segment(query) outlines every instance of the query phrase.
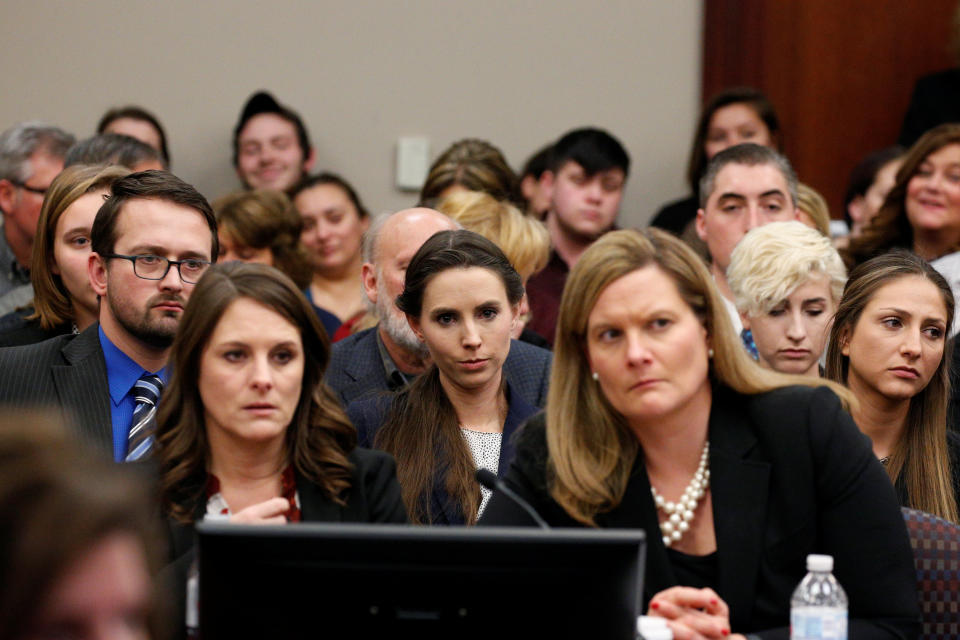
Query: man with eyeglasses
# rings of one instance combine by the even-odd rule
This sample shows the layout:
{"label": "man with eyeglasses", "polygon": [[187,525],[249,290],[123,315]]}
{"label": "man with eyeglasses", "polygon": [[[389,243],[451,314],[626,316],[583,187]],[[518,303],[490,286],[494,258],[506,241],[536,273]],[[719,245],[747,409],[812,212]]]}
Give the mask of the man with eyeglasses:
{"label": "man with eyeglasses", "polygon": [[117,461],[135,461],[149,454],[156,408],[168,375],[166,362],[176,330],[192,290],[218,252],[215,216],[206,199],[191,186],[165,171],[143,171],[118,179],[93,222],[88,273],[91,284],[100,299],[99,322],[76,336],[61,336],[38,344],[0,350],[0,404],[60,405],[83,439],[111,455]]}
{"label": "man with eyeglasses", "polygon": [[24,122],[13,126],[0,134],[0,209],[3,219],[3,227],[0,236],[0,316],[29,303],[33,296],[29,273],[33,241],[45,192],[62,169],[64,156],[76,140],[73,136],[59,128],[36,122]]}

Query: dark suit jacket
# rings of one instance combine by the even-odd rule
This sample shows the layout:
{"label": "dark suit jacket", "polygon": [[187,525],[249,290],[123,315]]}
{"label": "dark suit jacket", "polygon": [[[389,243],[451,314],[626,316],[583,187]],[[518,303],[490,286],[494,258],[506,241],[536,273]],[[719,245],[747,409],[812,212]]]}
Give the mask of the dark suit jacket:
{"label": "dark suit jacket", "polygon": [[[805,574],[805,559],[808,553],[825,553],[835,556],[835,575],[849,596],[849,638],[914,638],[920,627],[912,552],[893,488],[870,446],[832,392],[824,388],[790,387],[750,397],[722,388],[715,388],[709,427],[711,488],[718,568],[716,590],[730,607],[733,633],[755,633],[764,638],[789,638],[789,604],[793,590]],[[644,528],[648,534],[645,599],[678,583],[661,539],[656,510],[640,453],[619,506],[595,518],[600,527]],[[550,497],[546,484],[547,454],[544,419],[538,416],[522,431],[514,463],[504,481],[523,497],[553,526],[580,526]],[[533,525],[528,516],[498,493],[487,507],[480,525]]]}
{"label": "dark suit jacket", "polygon": [[106,366],[98,335],[98,325],[94,324],[79,335],[63,335],[36,344],[0,349],[0,405],[29,406],[50,406],[62,408],[68,423],[75,427],[82,440],[112,456],[112,425]]}
{"label": "dark suit jacket", "polygon": [[[338,505],[325,497],[318,486],[297,474],[296,481],[303,522],[385,523],[404,524],[409,521],[402,501],[393,458],[384,452],[357,448],[348,455],[353,464],[352,483],[345,505]],[[169,563],[160,573],[159,580],[172,605],[171,617],[174,621],[175,637],[184,638],[186,584],[190,568],[196,556],[194,526],[170,520],[169,525]],[[206,510],[206,501],[196,506],[194,520],[202,520]]]}
{"label": "dark suit jacket", "polygon": [[[393,396],[376,396],[352,402],[347,410],[348,415],[358,431],[359,446],[372,447],[376,433],[383,425]],[[508,382],[507,389],[508,410],[502,434],[497,475],[503,478],[515,454],[515,440],[514,435],[521,425],[538,411],[515,392]],[[465,518],[458,504],[450,497],[445,485],[445,476],[442,465],[434,479],[430,500],[431,524],[438,525],[464,525]]]}
{"label": "dark suit jacket", "polygon": [[[388,392],[387,380],[376,340],[376,327],[357,333],[334,344],[330,361],[325,374],[325,382],[338,393],[345,407],[355,400],[372,394]],[[516,392],[520,394],[528,403],[541,408],[546,402],[552,356],[549,351],[512,339],[509,353],[504,365],[503,370],[506,378]]]}

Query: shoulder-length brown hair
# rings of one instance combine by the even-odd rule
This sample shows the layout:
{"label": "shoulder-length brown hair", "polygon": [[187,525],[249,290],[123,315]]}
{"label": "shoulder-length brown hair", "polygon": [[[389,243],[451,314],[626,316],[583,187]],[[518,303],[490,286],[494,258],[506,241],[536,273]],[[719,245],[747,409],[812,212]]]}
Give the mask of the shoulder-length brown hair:
{"label": "shoulder-length brown hair", "polygon": [[[928,385],[911,399],[901,439],[896,443],[886,467],[887,472],[894,484],[902,475],[911,499],[909,506],[957,522],[958,518],[946,438],[947,407],[950,394],[949,364],[952,360],[952,341],[946,341],[943,355]],[[903,277],[913,276],[925,278],[937,287],[946,310],[946,331],[951,330],[954,314],[954,297],[946,280],[923,259],[905,250],[894,250],[863,263],[852,270],[834,318],[828,349],[826,377],[846,385],[850,366],[849,357],[842,354],[842,346],[854,332],[864,309],[879,289]]]}
{"label": "shoulder-length brown hair", "polygon": [[615,508],[621,502],[639,444],[623,416],[608,402],[597,384],[591,384],[586,342],[588,320],[599,296],[609,284],[632,272],[653,264],[673,280],[681,296],[703,323],[714,351],[708,374],[711,380],[745,394],[757,394],[787,385],[829,386],[848,404],[853,396],[840,385],[814,378],[781,374],[761,368],[750,358],[734,330],[724,304],[702,260],[681,240],[658,229],[612,231],[599,238],[581,257],[568,277],[560,303],[554,359],[547,405],[548,481],[552,497],[576,520],[593,526],[596,514]]}
{"label": "shoulder-length brown hair", "polygon": [[291,278],[301,290],[306,288],[312,280],[313,270],[309,255],[300,240],[303,223],[288,196],[284,192],[267,189],[256,189],[229,194],[218,199],[212,205],[216,215],[219,232],[245,247],[270,250],[274,266]]}
{"label": "shoulder-length brown hair", "polygon": [[906,153],[896,176],[894,185],[888,193],[878,213],[864,229],[858,237],[851,238],[849,247],[841,253],[850,268],[893,249],[900,248],[911,250],[913,246],[914,236],[906,211],[907,188],[910,181],[917,173],[921,165],[929,155],[950,144],[960,144],[960,124],[943,124],[925,133]]}
{"label": "shoulder-length brown hair", "polygon": [[776,149],[780,150],[782,146],[781,131],[778,117],[773,106],[767,97],[759,90],[747,87],[738,87],[725,90],[713,96],[704,107],[697,124],[687,169],[687,179],[693,193],[698,194],[700,180],[705,172],[709,161],[706,155],[705,146],[711,120],[714,114],[721,108],[736,104],[743,104],[754,110],[757,115],[767,128]]}
{"label": "shoulder-length brown hair", "polygon": [[433,206],[448,188],[458,184],[467,190],[484,192],[501,201],[508,201],[520,208],[525,206],[518,178],[499,149],[486,141],[478,139],[464,139],[454,143],[439,156],[430,168],[420,193],[420,202],[426,206]]}
{"label": "shoulder-length brown hair", "polygon": [[204,405],[198,391],[202,355],[213,332],[228,307],[237,299],[248,298],[276,312],[300,330],[305,361],[299,401],[286,433],[286,462],[304,477],[316,483],[328,499],[344,505],[346,492],[350,487],[352,465],[346,456],[356,447],[357,434],[334,394],[321,380],[329,359],[330,345],[317,317],[295,284],[277,269],[263,265],[232,262],[211,267],[195,288],[180,323],[172,348],[170,362],[172,377],[162,396],[158,412],[155,455],[160,468],[162,500],[167,513],[182,522],[190,522],[202,500],[210,454],[204,419]]}
{"label": "shoulder-length brown hair", "polygon": [[57,223],[67,208],[84,195],[101,190],[108,190],[115,181],[131,173],[129,169],[118,166],[104,166],[74,165],[63,170],[52,182],[44,198],[32,250],[30,275],[34,291],[34,312],[28,319],[38,319],[42,328],[47,330],[74,320],[74,310],[70,296],[60,276],[54,273],[56,232]]}
{"label": "shoulder-length brown hair", "polygon": [[[427,523],[431,522],[430,496],[435,477],[443,473],[446,490],[459,507],[467,524],[475,524],[480,503],[480,490],[475,480],[476,466],[468,446],[462,435],[456,412],[441,384],[438,369],[434,366],[413,382],[408,390],[395,398],[382,427],[375,437],[375,446],[392,454],[396,459],[403,500],[413,523]],[[466,230],[446,230],[434,234],[413,257],[406,272],[404,292],[396,299],[397,306],[409,317],[420,318],[426,289],[435,276],[449,269],[484,268],[497,275],[503,284],[506,298],[510,306],[518,305],[524,292],[520,277],[501,250],[491,241],[477,233]]]}

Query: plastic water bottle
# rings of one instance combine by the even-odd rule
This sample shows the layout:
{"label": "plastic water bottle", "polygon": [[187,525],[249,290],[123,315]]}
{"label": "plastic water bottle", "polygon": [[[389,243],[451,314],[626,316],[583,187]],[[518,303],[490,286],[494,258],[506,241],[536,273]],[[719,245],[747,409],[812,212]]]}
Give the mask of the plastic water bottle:
{"label": "plastic water bottle", "polygon": [[666,619],[658,617],[644,616],[638,617],[638,631],[640,640],[673,640],[673,635],[672,631],[667,625]]}
{"label": "plastic water bottle", "polygon": [[791,601],[791,640],[847,640],[848,604],[847,596],[832,574],[833,564],[833,556],[810,554],[807,558],[807,573],[794,592]]}

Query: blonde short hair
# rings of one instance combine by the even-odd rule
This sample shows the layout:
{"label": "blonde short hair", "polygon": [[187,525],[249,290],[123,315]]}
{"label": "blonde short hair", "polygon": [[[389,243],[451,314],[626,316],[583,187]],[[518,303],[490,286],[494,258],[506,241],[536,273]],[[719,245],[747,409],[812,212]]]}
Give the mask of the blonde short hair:
{"label": "blonde short hair", "polygon": [[826,201],[820,193],[808,185],[802,183],[798,183],[797,188],[797,201],[796,205],[798,209],[809,217],[816,230],[826,237],[830,237],[830,217],[829,208]]}
{"label": "blonde short hair", "polygon": [[524,281],[544,268],[549,260],[550,242],[546,228],[540,221],[525,215],[516,207],[504,201],[499,201],[487,193],[472,191],[459,191],[446,197],[437,205],[439,210],[461,224],[463,228],[478,233],[496,244],[504,253]]}
{"label": "blonde short hair", "polygon": [[835,304],[840,300],[846,280],[846,271],[842,260],[828,238],[798,221],[770,223],[749,231],[733,250],[727,276],[738,310],[751,315],[759,315],[767,313],[800,286],[812,278],[824,275],[829,276],[831,295]]}

